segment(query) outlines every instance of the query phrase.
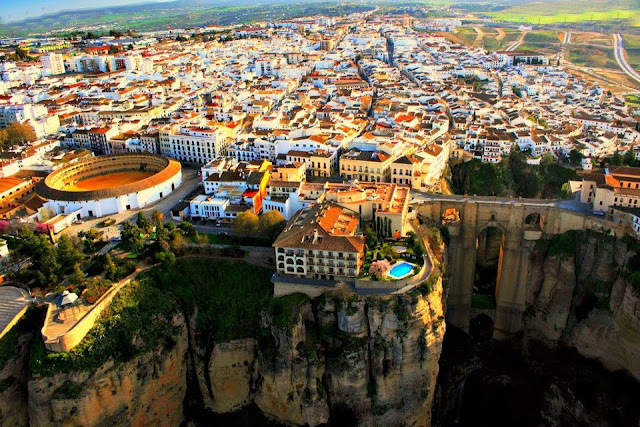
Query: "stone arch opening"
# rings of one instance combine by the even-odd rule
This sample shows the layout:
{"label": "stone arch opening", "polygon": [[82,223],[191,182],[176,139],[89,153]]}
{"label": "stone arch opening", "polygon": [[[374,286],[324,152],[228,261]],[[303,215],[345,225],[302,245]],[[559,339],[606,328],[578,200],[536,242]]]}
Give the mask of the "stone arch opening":
{"label": "stone arch opening", "polygon": [[544,221],[542,215],[536,212],[533,212],[526,216],[524,224],[524,228],[527,230],[542,231],[544,227]]}
{"label": "stone arch opening", "polygon": [[492,318],[486,314],[481,313],[471,319],[469,327],[469,334],[473,337],[476,342],[486,342],[492,339],[493,336],[494,322]]}
{"label": "stone arch opening", "polygon": [[443,225],[450,225],[455,224],[460,222],[461,218],[460,211],[453,207],[448,207],[444,209],[441,219]]}
{"label": "stone arch opening", "polygon": [[505,236],[505,232],[502,228],[495,226],[487,226],[481,230],[476,239],[476,262],[475,267],[472,300],[472,308],[481,309],[495,309],[496,305],[496,293],[499,286],[503,257]]}

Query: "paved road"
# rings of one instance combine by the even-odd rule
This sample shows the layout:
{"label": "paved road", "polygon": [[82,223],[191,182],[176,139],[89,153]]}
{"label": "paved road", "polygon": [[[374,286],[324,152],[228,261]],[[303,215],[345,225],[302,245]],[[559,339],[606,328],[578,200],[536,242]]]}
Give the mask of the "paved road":
{"label": "paved road", "polygon": [[507,51],[515,51],[524,41],[524,39],[527,33],[525,30],[524,32],[522,32],[519,38],[508,47],[504,50]]}
{"label": "paved road", "polygon": [[628,63],[627,58],[626,51],[624,47],[624,40],[621,34],[613,34],[614,48],[614,53],[616,61],[622,70],[633,80],[640,83],[640,74]]}
{"label": "paved road", "polygon": [[563,44],[566,45],[570,44],[571,40],[571,32],[565,32],[564,38],[563,40]]}

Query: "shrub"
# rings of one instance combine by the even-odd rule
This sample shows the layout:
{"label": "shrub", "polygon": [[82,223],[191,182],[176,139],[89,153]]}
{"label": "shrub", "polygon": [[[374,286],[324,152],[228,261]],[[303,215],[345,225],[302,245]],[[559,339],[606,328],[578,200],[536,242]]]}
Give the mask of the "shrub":
{"label": "shrub", "polygon": [[552,243],[549,251],[550,255],[555,256],[568,257],[574,255],[576,250],[577,244],[577,231],[568,231],[562,234],[557,235],[552,239]]}

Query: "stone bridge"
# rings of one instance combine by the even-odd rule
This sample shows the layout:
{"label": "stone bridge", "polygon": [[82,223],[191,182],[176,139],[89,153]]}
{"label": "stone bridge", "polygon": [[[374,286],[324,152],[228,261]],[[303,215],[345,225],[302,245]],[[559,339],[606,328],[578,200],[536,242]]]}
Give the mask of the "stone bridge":
{"label": "stone bridge", "polygon": [[447,254],[448,286],[447,321],[467,331],[471,320],[474,281],[480,234],[491,226],[497,228],[502,236],[499,254],[495,293],[496,307],[494,318],[494,338],[505,338],[522,329],[522,315],[526,308],[526,287],[531,255],[537,240],[572,230],[582,230],[589,229],[621,235],[626,231],[603,218],[567,209],[566,201],[506,198],[430,195],[418,192],[411,203],[420,220],[446,225],[451,236]]}

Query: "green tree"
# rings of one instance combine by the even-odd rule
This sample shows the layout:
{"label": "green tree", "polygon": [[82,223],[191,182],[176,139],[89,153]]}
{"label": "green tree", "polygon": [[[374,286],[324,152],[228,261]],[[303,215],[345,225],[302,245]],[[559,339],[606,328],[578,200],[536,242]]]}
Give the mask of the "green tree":
{"label": "green tree", "polygon": [[128,221],[122,224],[122,228],[121,235],[123,246],[132,252],[139,253],[143,250],[144,246],[144,230]]}
{"label": "green tree", "polygon": [[569,156],[569,160],[571,164],[575,166],[579,166],[584,156],[578,149],[574,149],[570,152]]}
{"label": "green tree", "polygon": [[30,257],[32,266],[36,269],[26,273],[30,276],[34,276],[39,286],[46,287],[51,287],[56,285],[59,281],[58,273],[61,269],[55,248],[47,236],[43,234],[36,234],[31,230],[25,227],[20,230],[19,235],[21,239],[19,245],[15,251],[26,257]]}
{"label": "green tree", "polygon": [[259,218],[258,226],[261,233],[271,239],[275,239],[285,226],[285,219],[283,215],[279,212],[275,210],[272,210],[262,214]]}
{"label": "green tree", "polygon": [[103,267],[105,275],[106,278],[110,280],[115,280],[117,276],[118,270],[118,268],[113,259],[109,254],[105,254],[104,258],[103,259]]}
{"label": "green tree", "polygon": [[147,231],[151,228],[151,224],[146,215],[143,211],[139,211],[137,215],[137,226],[143,230]]}
{"label": "green tree", "polygon": [[[182,222],[181,222],[179,227],[182,232],[187,236],[192,236],[194,235],[196,230],[195,230],[194,226],[190,222],[184,221]],[[169,226],[173,225],[169,222]]]}
{"label": "green tree", "polygon": [[618,150],[617,149],[613,156],[609,159],[609,164],[612,166],[622,166],[624,162],[623,156],[620,154]]}
{"label": "green tree", "polygon": [[186,245],[186,241],[183,234],[178,230],[174,230],[171,234],[171,238],[169,243],[171,251],[179,255],[185,249]]}
{"label": "green tree", "polygon": [[79,249],[80,246],[78,240],[74,241],[68,235],[63,235],[59,238],[57,250],[57,260],[61,267],[61,273],[66,273],[76,269],[84,257],[83,253]]}
{"label": "green tree", "polygon": [[253,234],[258,230],[259,220],[257,215],[251,211],[239,212],[237,216],[234,220],[232,226],[235,232],[244,236],[247,237]]}

